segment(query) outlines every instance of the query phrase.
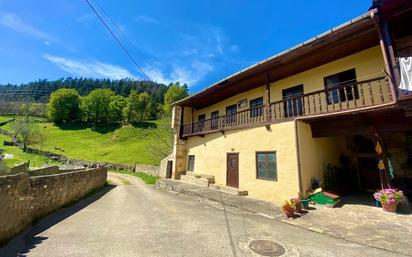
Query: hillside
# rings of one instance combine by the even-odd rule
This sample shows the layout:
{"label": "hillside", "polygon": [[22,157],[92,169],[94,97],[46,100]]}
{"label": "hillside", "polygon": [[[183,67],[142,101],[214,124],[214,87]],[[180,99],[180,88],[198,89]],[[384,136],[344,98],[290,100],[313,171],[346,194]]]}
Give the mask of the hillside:
{"label": "hillside", "polygon": [[0,84],[0,100],[9,102],[32,101],[39,103],[47,103],[51,92],[61,88],[72,88],[77,90],[81,96],[86,95],[91,91],[97,88],[108,88],[112,90],[117,94],[124,96],[128,96],[131,90],[133,89],[140,93],[143,92],[147,92],[155,103],[162,103],[164,94],[168,87],[165,85],[149,81],[142,81],[131,79],[112,80],[106,79],[74,78],[69,77],[56,80],[39,80],[19,85],[13,84]]}
{"label": "hillside", "polygon": [[[100,125],[96,128],[89,124],[83,124],[79,123],[71,124],[64,124],[57,126],[52,123],[45,122],[36,124],[47,136],[47,141],[42,149],[60,154],[74,159],[78,159],[107,162],[126,164],[132,164],[136,163],[143,164],[159,164],[159,160],[154,158],[147,149],[154,144],[157,144],[160,137],[167,137],[168,129],[170,121],[166,119],[161,120],[142,122],[132,125]],[[10,123],[1,128],[10,131]],[[4,150],[8,153],[8,148]],[[6,147],[0,146],[0,149]]]}

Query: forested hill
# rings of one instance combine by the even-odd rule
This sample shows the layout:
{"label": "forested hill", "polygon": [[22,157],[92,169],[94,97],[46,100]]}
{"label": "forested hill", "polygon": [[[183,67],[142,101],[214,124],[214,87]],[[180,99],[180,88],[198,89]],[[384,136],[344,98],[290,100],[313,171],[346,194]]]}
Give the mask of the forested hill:
{"label": "forested hill", "polygon": [[52,92],[60,88],[72,88],[77,90],[81,96],[87,95],[91,91],[97,88],[110,88],[117,94],[124,96],[128,96],[131,90],[134,89],[139,93],[148,92],[154,102],[161,103],[163,102],[163,97],[167,89],[167,85],[155,83],[150,81],[142,81],[130,79],[113,80],[107,79],[74,78],[73,78],[69,77],[68,78],[51,81],[47,80],[39,80],[19,85],[7,84],[0,85],[0,100],[7,101],[29,101],[40,102],[47,103],[51,92]]}

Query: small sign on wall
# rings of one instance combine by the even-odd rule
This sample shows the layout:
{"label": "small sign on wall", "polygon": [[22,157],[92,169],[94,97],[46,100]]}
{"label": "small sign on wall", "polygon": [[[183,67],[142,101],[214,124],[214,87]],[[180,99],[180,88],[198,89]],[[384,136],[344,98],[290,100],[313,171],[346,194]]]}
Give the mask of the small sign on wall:
{"label": "small sign on wall", "polygon": [[247,99],[241,99],[243,100],[239,100],[238,103],[238,108],[242,108],[247,107]]}

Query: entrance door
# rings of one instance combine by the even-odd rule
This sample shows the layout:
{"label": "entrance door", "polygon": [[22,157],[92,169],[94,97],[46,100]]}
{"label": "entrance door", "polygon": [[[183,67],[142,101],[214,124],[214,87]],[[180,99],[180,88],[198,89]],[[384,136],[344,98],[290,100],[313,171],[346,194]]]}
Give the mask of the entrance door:
{"label": "entrance door", "polygon": [[304,106],[303,97],[304,94],[303,85],[300,85],[286,89],[282,90],[282,94],[284,102],[284,115],[286,118],[298,116],[303,115],[303,104]]}
{"label": "entrance door", "polygon": [[166,177],[167,178],[171,178],[172,176],[172,171],[173,161],[169,160],[167,162]]}
{"label": "entrance door", "polygon": [[238,188],[239,186],[239,154],[235,153],[228,153],[227,156],[227,186]]}

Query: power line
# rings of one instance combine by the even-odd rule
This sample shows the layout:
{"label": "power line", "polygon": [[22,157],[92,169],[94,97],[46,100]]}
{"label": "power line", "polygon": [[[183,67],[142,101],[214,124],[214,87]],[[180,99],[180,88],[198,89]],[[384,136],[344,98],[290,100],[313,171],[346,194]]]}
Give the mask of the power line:
{"label": "power line", "polygon": [[133,43],[122,29],[118,26],[117,25],[110,16],[103,8],[98,2],[97,0],[93,0],[93,1],[96,5],[113,25],[123,36],[130,45],[138,52],[140,51],[137,46]]}
{"label": "power line", "polygon": [[91,4],[89,1],[90,0],[85,0],[85,1],[96,15],[110,33],[114,38],[116,41],[126,54],[131,60],[138,68],[141,72],[147,79],[148,81],[152,81],[151,80],[139,65],[132,56],[127,49],[121,42],[115,34],[111,29],[100,15],[96,10]]}

